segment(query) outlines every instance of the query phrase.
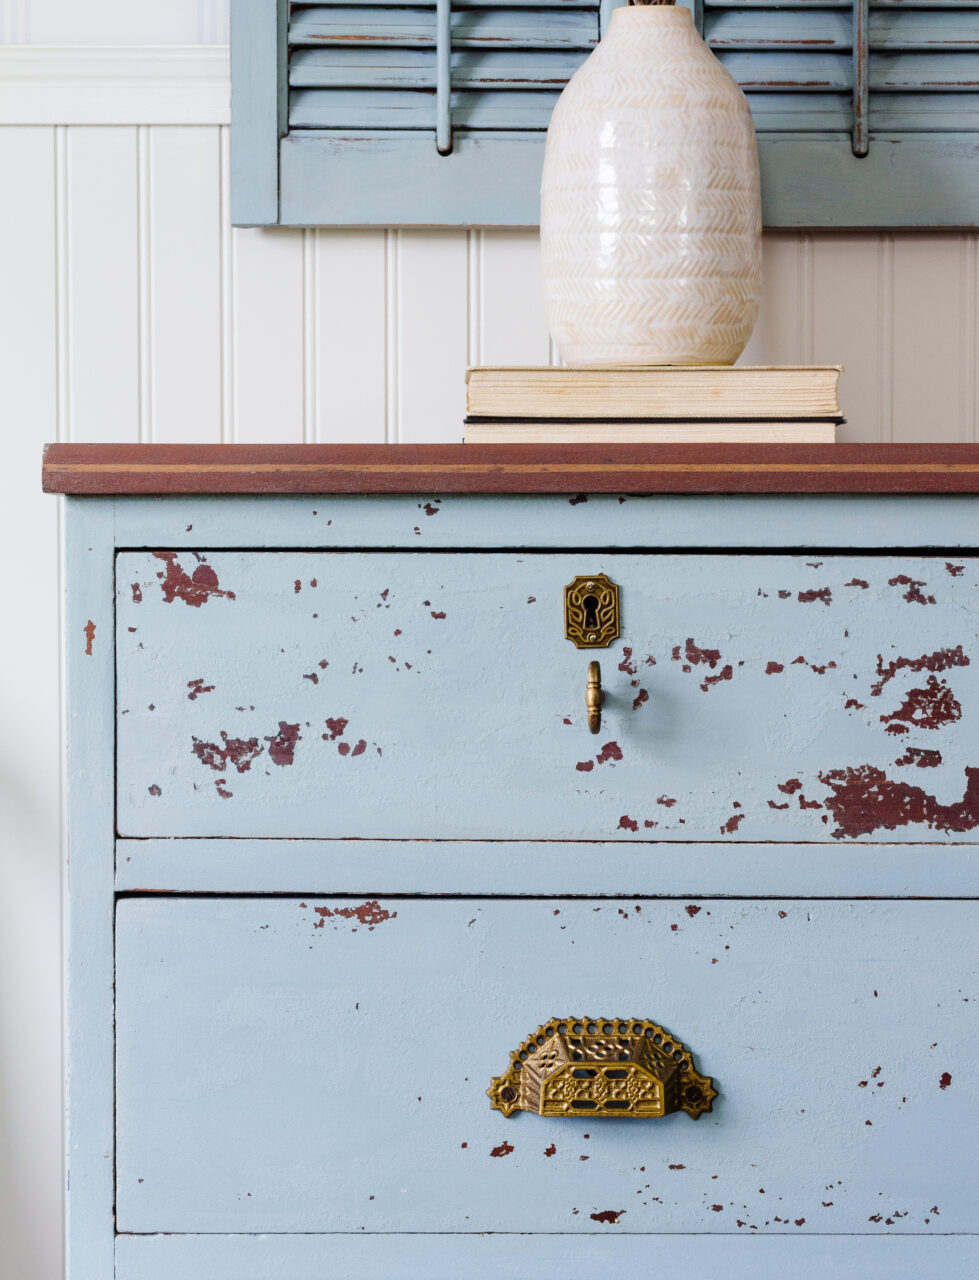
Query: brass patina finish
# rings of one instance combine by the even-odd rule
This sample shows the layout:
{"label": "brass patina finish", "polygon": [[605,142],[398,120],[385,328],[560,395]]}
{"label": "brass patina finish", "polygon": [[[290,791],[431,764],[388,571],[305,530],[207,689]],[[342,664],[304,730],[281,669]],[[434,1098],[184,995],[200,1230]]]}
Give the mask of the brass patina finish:
{"label": "brass patina finish", "polygon": [[619,587],[604,574],[577,576],[565,589],[565,636],[578,648],[606,648],[620,636]]}
{"label": "brass patina finish", "polygon": [[691,1054],[668,1031],[649,1020],[566,1018],[543,1023],[511,1056],[511,1065],[503,1075],[493,1079],[487,1092],[493,1107],[508,1117],[520,1109],[547,1116],[658,1118],[683,1109],[695,1119],[710,1109],[717,1094],[712,1079],[696,1072]]}

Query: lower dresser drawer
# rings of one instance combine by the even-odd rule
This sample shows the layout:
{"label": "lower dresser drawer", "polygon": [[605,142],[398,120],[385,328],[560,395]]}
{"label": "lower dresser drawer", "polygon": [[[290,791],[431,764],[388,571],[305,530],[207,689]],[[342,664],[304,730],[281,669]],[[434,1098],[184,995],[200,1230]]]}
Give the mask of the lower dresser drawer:
{"label": "lower dresser drawer", "polygon": [[[921,1244],[908,1237],[970,1232],[976,1214],[976,905],[967,901],[392,898],[366,902],[353,898],[132,896],[117,904],[117,1221],[121,1277],[307,1276],[301,1265],[261,1271],[262,1244],[242,1269],[202,1263],[219,1235],[233,1254],[237,1236],[326,1234],[364,1238],[404,1232],[408,1259],[414,1234],[539,1233],[551,1242],[540,1256],[528,1240],[527,1271],[497,1269],[496,1275],[541,1274],[531,1258],[592,1258],[588,1239],[564,1252],[553,1235],[629,1236],[668,1233],[837,1237],[826,1259],[863,1258],[861,1236],[900,1235],[912,1260]],[[719,1092],[712,1110],[695,1121],[682,1112],[659,1119],[511,1116],[492,1109],[485,1091],[526,1037],[549,1018],[652,1019],[678,1036]],[[457,1247],[443,1239],[413,1275],[442,1275],[437,1258]],[[893,1256],[890,1242],[877,1241],[876,1265]],[[913,1275],[863,1266],[854,1275]],[[614,1250],[593,1256],[603,1266],[620,1256]],[[922,1254],[927,1269],[945,1255]]]}

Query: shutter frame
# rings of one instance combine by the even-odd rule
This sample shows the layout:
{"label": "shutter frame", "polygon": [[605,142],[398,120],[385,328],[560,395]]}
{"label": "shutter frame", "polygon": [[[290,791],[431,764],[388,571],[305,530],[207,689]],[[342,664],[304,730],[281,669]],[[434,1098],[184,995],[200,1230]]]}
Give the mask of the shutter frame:
{"label": "shutter frame", "polygon": [[[544,132],[471,132],[453,126],[452,153],[439,156],[433,132],[361,129],[338,131],[289,128],[288,0],[232,0],[231,221],[238,226],[535,227],[539,218],[539,187],[544,148]],[[979,129],[933,130],[923,127],[911,132],[875,132],[872,85],[869,154],[854,156],[850,132],[801,128],[765,130],[762,110],[757,115],[764,225],[785,228],[967,228],[979,225]],[[623,0],[599,0],[601,30]],[[704,0],[683,0],[703,28]],[[933,94],[921,93],[926,119],[928,102],[939,103]],[[778,9],[778,4],[753,3],[754,9]],[[915,107],[917,98],[906,94],[901,100]],[[955,8],[979,8],[979,2],[961,4]],[[926,13],[929,0],[918,0]]]}
{"label": "shutter frame", "polygon": [[275,226],[279,220],[279,142],[286,129],[288,105],[287,42],[288,0],[232,0],[230,210],[233,226]]}

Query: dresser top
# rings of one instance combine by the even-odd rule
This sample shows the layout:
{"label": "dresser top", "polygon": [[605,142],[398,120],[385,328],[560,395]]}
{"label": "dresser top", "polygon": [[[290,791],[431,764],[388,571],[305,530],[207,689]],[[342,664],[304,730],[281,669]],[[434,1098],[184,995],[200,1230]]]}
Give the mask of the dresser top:
{"label": "dresser top", "polygon": [[979,444],[693,445],[294,445],[52,444],[45,447],[42,485],[46,492],[93,496],[110,495],[377,493],[428,494],[725,493],[890,493],[894,494],[979,493]]}

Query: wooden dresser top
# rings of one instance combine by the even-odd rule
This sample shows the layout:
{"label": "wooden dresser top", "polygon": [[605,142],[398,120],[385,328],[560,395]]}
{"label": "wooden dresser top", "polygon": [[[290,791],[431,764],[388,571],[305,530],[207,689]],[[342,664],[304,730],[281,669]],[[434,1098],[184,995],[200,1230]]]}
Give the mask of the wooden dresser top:
{"label": "wooden dresser top", "polygon": [[345,493],[477,494],[612,493],[632,494],[783,493],[979,493],[979,444],[702,445],[173,445],[50,444],[44,452],[43,487],[46,492],[80,495],[274,494]]}

